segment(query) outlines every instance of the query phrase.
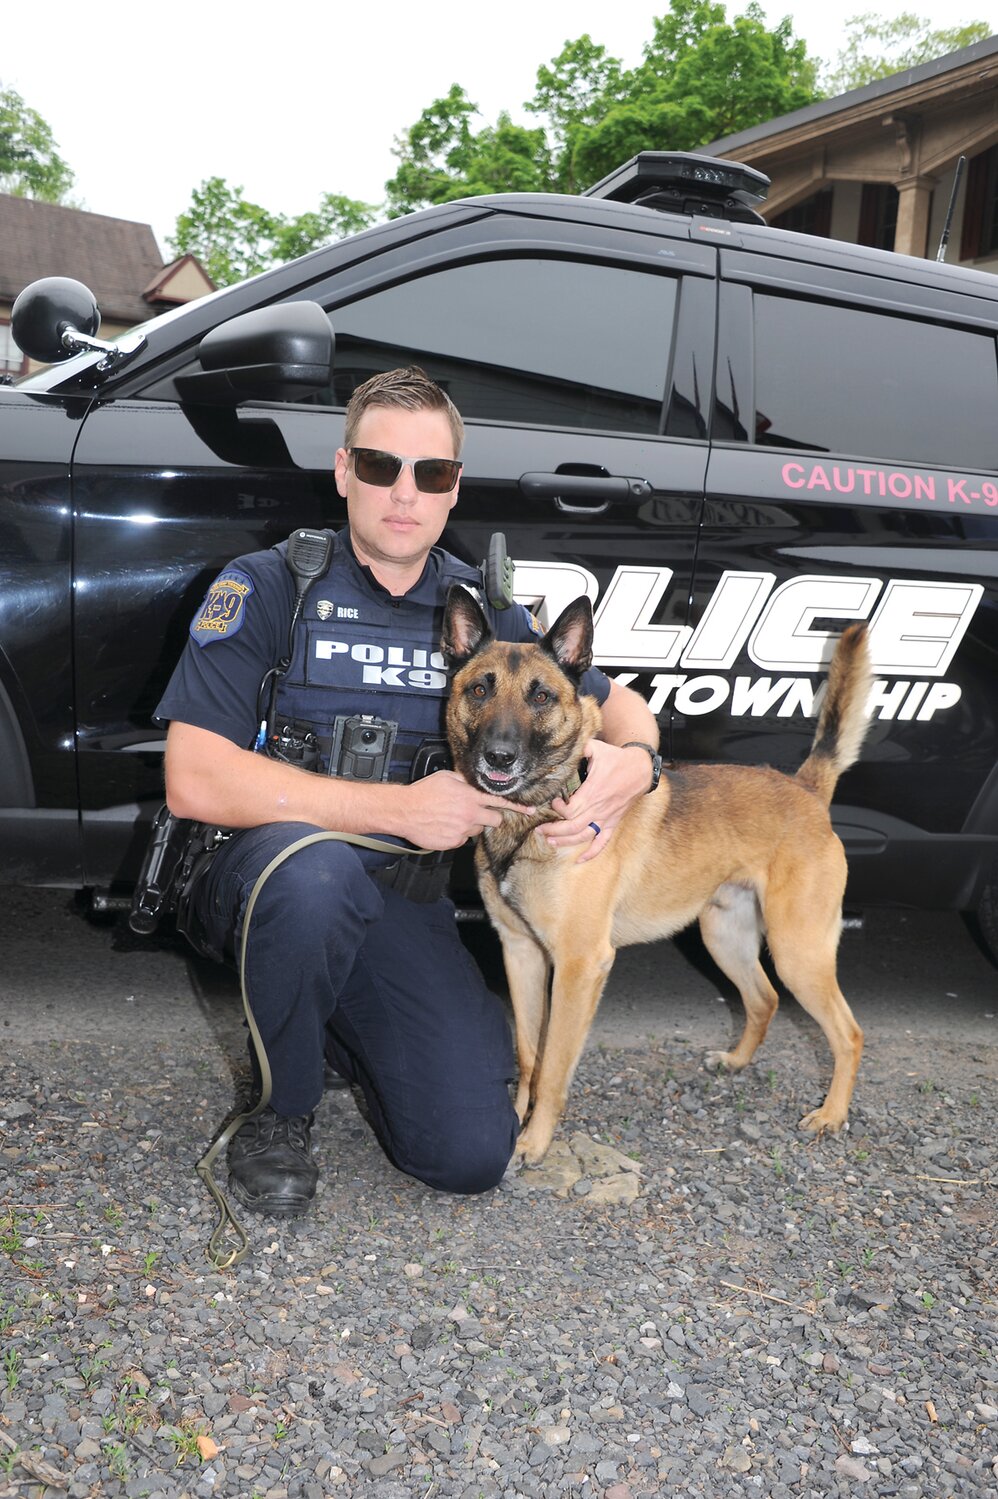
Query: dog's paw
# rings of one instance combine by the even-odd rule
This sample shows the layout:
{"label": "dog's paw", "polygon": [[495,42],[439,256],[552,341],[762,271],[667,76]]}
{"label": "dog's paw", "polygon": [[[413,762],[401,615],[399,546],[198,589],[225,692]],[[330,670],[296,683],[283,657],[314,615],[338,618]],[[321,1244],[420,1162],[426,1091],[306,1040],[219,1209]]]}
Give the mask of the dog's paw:
{"label": "dog's paw", "polygon": [[732,1053],[720,1051],[711,1051],[704,1056],[704,1064],[708,1069],[716,1071],[732,1071],[737,1070]]}
{"label": "dog's paw", "polygon": [[535,1166],[540,1164],[547,1152],[550,1145],[553,1131],[535,1130],[532,1122],[520,1133],[515,1146],[515,1156],[519,1157],[526,1166]]}
{"label": "dog's paw", "polygon": [[819,1138],[826,1133],[837,1133],[841,1131],[847,1131],[849,1127],[848,1118],[839,1117],[822,1106],[804,1116],[799,1122],[799,1128],[814,1135]]}

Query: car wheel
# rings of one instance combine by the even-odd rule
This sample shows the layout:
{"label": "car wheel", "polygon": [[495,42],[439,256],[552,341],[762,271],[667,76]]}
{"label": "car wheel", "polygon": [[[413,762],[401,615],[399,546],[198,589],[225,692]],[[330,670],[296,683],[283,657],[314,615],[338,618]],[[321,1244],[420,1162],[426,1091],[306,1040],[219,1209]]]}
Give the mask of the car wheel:
{"label": "car wheel", "polygon": [[987,884],[984,888],[977,909],[977,924],[983,945],[994,963],[998,966],[998,861],[996,861]]}

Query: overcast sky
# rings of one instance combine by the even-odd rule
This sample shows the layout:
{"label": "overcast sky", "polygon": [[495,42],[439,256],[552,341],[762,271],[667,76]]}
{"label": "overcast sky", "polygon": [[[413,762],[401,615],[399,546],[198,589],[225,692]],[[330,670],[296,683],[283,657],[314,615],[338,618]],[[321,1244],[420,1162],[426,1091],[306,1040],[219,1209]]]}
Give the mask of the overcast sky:
{"label": "overcast sky", "polygon": [[[392,142],[455,82],[463,85],[489,124],[504,107],[517,119],[532,122],[520,106],[534,91],[537,67],[555,57],[565,42],[587,32],[628,66],[636,65],[667,0],[502,0],[486,7],[469,0],[421,0],[403,5],[394,0],[295,0],[264,6],[184,0],[153,6],[129,0],[0,0],[0,86],[16,89],[51,125],[61,154],[76,174],[75,201],[93,212],[151,223],[164,255],[176,221],[202,179],[218,175],[272,211],[292,215],[314,208],[327,190],[378,204],[396,167]],[[909,9],[938,27],[995,19],[993,0],[791,0],[762,4],[771,25],[789,13],[812,54],[831,61],[841,46],[846,19],[866,9],[888,17]],[[748,0],[728,0],[728,18],[743,13]]]}

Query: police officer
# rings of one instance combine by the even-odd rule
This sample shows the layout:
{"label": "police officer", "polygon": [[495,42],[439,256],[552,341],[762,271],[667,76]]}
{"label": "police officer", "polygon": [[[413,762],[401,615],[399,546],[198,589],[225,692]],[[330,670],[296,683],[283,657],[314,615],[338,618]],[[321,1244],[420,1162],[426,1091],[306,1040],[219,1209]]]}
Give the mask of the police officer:
{"label": "police officer", "polygon": [[[191,626],[188,644],[156,713],[170,722],[166,752],[166,798],[174,814],[234,830],[194,889],[191,919],[210,950],[230,958],[238,951],[246,903],[259,874],[284,847],[316,830],[371,834],[427,850],[454,850],[517,807],[446,769],[412,780],[425,745],[441,738],[447,682],[438,644],[447,589],[454,581],[480,585],[480,575],[435,546],[458,496],[463,424],[448,396],[417,368],[377,374],[353,394],[334,478],[347,503],[348,527],[334,538],[328,571],[309,587],[284,675],[272,670],[287,655],[296,584],[279,548],[242,557],[218,576]],[[244,977],[272,1072],[271,1104],[241,1128],[229,1149],[230,1188],[244,1206],[277,1216],[301,1215],[314,1198],[318,1173],[311,1147],[312,1114],[323,1092],[324,1058],[364,1092],[377,1138],[396,1167],[437,1188],[469,1193],[493,1187],[509,1162],[519,1126],[507,1088],[514,1069],[508,1021],[458,938],[452,904],[441,894],[399,880],[415,862],[323,840],[291,855],[263,885],[250,922]],[[541,834],[584,859],[598,855],[627,806],[648,789],[652,769],[646,751],[625,741],[657,742],[657,726],[643,699],[593,669],[584,685],[603,703],[603,737],[589,746],[589,776]],[[517,605],[492,617],[499,638],[527,640],[536,632],[526,611]],[[356,733],[360,714],[373,729],[375,779]],[[345,755],[360,779],[337,773]]]}

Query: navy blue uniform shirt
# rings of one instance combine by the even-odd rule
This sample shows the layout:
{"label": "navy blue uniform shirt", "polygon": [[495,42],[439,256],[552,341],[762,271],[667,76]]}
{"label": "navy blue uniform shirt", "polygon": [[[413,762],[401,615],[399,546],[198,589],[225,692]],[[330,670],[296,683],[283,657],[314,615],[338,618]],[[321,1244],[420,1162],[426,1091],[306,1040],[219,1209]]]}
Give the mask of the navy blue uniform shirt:
{"label": "navy blue uniform shirt", "polygon": [[[455,581],[481,582],[477,572],[439,548],[432,549],[420,580],[403,597],[392,596],[354,556],[346,529],[336,536],[328,573],[312,584],[295,635],[292,664],[281,686],[289,716],[313,723],[324,734],[335,714],[368,712],[401,723],[399,752],[408,763],[415,744],[428,735],[443,736],[447,675],[438,648],[448,587]],[[215,733],[246,749],[253,745],[259,729],[258,696],[263,677],[286,655],[295,591],[282,546],[239,557],[215,579],[192,622],[188,642],[155,713],[158,720],[178,720]],[[499,639],[526,642],[537,638],[538,628],[527,610],[517,603],[505,611],[485,609]],[[584,676],[582,689],[604,703],[611,684],[603,672],[593,667]]]}

